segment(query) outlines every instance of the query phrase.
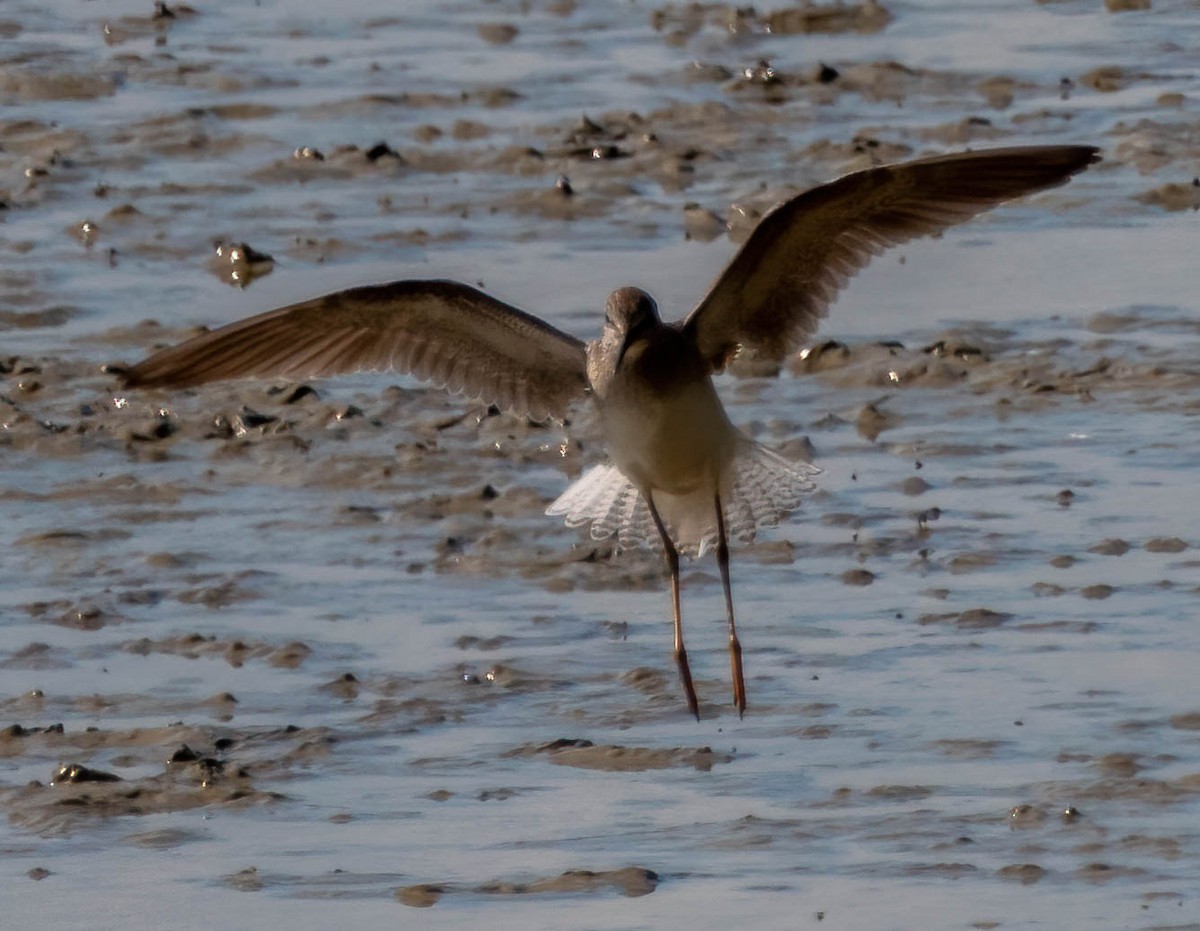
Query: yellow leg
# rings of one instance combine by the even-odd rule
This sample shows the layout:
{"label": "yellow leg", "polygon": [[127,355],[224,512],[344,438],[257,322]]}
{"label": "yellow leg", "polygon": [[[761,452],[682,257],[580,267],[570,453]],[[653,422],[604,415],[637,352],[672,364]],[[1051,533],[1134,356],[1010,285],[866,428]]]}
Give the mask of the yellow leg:
{"label": "yellow leg", "polygon": [[742,649],[737,635],[734,615],[729,566],[729,552],[722,504],[718,493],[714,498],[718,532],[717,559],[724,592],[728,620],[729,648],[733,688],[734,704],[739,713],[739,717],[743,716],[746,708],[746,698],[742,662]]}
{"label": "yellow leg", "polygon": [[670,578],[674,628],[674,654],[689,711],[699,720],[698,703],[694,689],[683,638],[681,614],[679,562],[678,552],[654,504],[651,493],[647,491],[645,497],[650,513],[662,540]]}

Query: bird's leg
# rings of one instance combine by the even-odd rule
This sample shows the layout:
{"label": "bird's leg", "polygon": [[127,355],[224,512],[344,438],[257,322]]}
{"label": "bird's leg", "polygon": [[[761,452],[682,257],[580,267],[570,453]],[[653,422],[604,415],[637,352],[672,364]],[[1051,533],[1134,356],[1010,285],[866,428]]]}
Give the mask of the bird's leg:
{"label": "bird's leg", "polygon": [[719,493],[714,498],[718,530],[717,559],[724,592],[727,613],[729,637],[729,648],[733,686],[734,704],[739,713],[739,717],[743,716],[746,706],[746,700],[742,661],[742,651],[736,630],[731,589],[729,562],[729,551],[723,510]]}
{"label": "bird's leg", "polygon": [[678,552],[653,502],[652,494],[647,490],[645,497],[649,511],[662,540],[669,572],[674,624],[674,654],[689,711],[699,720],[698,704],[692,681],[691,674],[683,639],[680,599],[680,581]]}

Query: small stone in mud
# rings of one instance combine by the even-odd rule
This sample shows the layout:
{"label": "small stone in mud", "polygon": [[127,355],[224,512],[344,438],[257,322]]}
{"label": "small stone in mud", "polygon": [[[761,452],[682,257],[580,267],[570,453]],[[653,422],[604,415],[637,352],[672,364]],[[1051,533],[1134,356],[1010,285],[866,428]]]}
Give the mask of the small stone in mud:
{"label": "small stone in mud", "polygon": [[872,584],[876,577],[875,574],[867,570],[859,568],[845,571],[841,577],[843,584],[849,586],[866,586]]}
{"label": "small stone in mud", "polygon": [[213,255],[210,261],[210,268],[218,277],[230,284],[239,287],[244,287],[257,278],[268,274],[273,270],[275,260],[271,255],[260,251],[243,242],[228,242],[216,241],[213,246]]}
{"label": "small stone in mud", "polygon": [[684,205],[684,230],[686,239],[707,242],[711,241],[724,234],[726,229],[724,221],[715,212],[693,202]]}
{"label": "small stone in mud", "polygon": [[1049,563],[1052,567],[1060,569],[1066,569],[1075,565],[1077,561],[1076,557],[1066,554],[1061,554],[1050,558]]}
{"label": "small stone in mud", "polygon": [[[295,387],[295,388],[283,398],[283,403],[287,405],[292,405],[306,398],[311,398],[315,400],[319,400],[319,395],[315,389],[305,383]],[[268,389],[268,395],[272,395],[280,393],[287,389],[280,388],[275,389]]]}
{"label": "small stone in mud", "polygon": [[1118,538],[1112,538],[1103,541],[1090,547],[1088,551],[1099,555],[1112,556],[1123,556],[1130,550],[1130,544],[1125,541]]}
{"label": "small stone in mud", "polygon": [[764,86],[770,86],[779,84],[781,80],[777,73],[768,60],[760,59],[754,66],[743,68],[742,78],[746,83]]}
{"label": "small stone in mud", "polygon": [[733,78],[733,71],[721,64],[698,61],[692,61],[686,67],[684,80],[689,83],[707,82],[722,83],[728,81]]}
{"label": "small stone in mud", "polygon": [[955,358],[960,360],[975,359],[986,359],[984,352],[977,346],[958,342],[954,340],[941,339],[922,348],[921,352],[940,358]]}
{"label": "small stone in mud", "polygon": [[592,747],[594,745],[592,741],[581,738],[560,738],[541,745],[536,748],[536,752],[542,752],[555,751],[570,748]]}
{"label": "small stone in mud", "polygon": [[248,867],[238,872],[224,877],[225,882],[235,890],[249,892],[262,890],[264,884],[260,878],[256,867]]}
{"label": "small stone in mud", "polygon": [[[737,243],[744,242],[758,225],[764,215],[762,210],[736,203],[732,203],[728,209],[725,221],[725,225],[731,240]],[[801,350],[800,358],[804,358],[804,350]]]}
{"label": "small stone in mud", "polygon": [[975,608],[961,612],[957,619],[957,626],[961,629],[988,629],[1000,626],[1014,616],[1008,613],[995,611],[987,608]]}
{"label": "small stone in mud", "polygon": [[67,231],[87,247],[91,247],[99,233],[99,227],[95,222],[89,219],[86,219],[71,227]]}
{"label": "small stone in mud", "polygon": [[1036,864],[1026,863],[1024,864],[1014,864],[1003,867],[998,871],[1001,878],[1018,881],[1023,885],[1029,885],[1039,882],[1045,875],[1046,871]]}
{"label": "small stone in mud", "polygon": [[248,407],[243,407],[229,422],[234,434],[238,436],[242,436],[249,431],[275,422],[279,419],[270,415],[262,414]]}
{"label": "small stone in mud", "polygon": [[1057,493],[1056,498],[1057,503],[1063,507],[1069,507],[1073,502],[1075,498],[1075,495],[1073,491],[1069,489],[1064,489]]}
{"label": "small stone in mud", "polygon": [[1176,212],[1188,210],[1195,211],[1200,209],[1200,177],[1189,183],[1168,182],[1158,187],[1136,194],[1135,199],[1144,204],[1161,208],[1170,212]]}
{"label": "small stone in mud", "polygon": [[359,681],[353,673],[347,672],[338,678],[319,687],[319,690],[333,695],[344,700],[351,700],[358,697],[359,691]]}
{"label": "small stone in mud", "polygon": [[609,144],[593,146],[589,149],[580,149],[573,153],[577,157],[587,158],[595,161],[621,159],[630,157],[630,152],[615,145]]}
{"label": "small stone in mud", "polygon": [[446,891],[446,887],[437,884],[423,883],[397,889],[396,897],[399,902],[411,907],[426,908],[435,905]]}
{"label": "small stone in mud", "polygon": [[1020,804],[1009,810],[1009,823],[1015,827],[1024,828],[1039,825],[1045,821],[1045,811],[1038,807],[1027,804]]}
{"label": "small stone in mud", "polygon": [[1115,589],[1113,586],[1105,584],[1093,584],[1083,588],[1080,593],[1083,598],[1091,600],[1104,600],[1111,596]]}
{"label": "small stone in mud", "polygon": [[1132,778],[1143,768],[1139,761],[1139,755],[1134,753],[1118,752],[1105,755],[1096,761],[1098,767],[1106,774],[1121,778]]}
{"label": "small stone in mud", "polygon": [[613,139],[615,135],[603,126],[583,114],[579,121],[566,138],[565,142],[578,144],[597,139]]}
{"label": "small stone in mud", "polygon": [[1144,874],[1144,870],[1134,867],[1115,866],[1101,862],[1093,862],[1080,867],[1077,871],[1077,875],[1082,879],[1094,882],[1107,882],[1111,880]]}
{"label": "small stone in mud", "polygon": [[501,23],[491,23],[477,25],[477,34],[486,42],[496,45],[503,45],[511,43],[519,33],[519,29],[511,24]]}
{"label": "small stone in mud", "polygon": [[53,874],[51,871],[43,867],[34,867],[27,871],[26,875],[31,879],[35,881],[40,881]]}
{"label": "small stone in mud", "polygon": [[110,782],[121,781],[121,777],[115,774],[99,770],[92,769],[79,764],[62,764],[53,773],[50,781],[51,785]]}
{"label": "small stone in mud", "polygon": [[1056,597],[1065,593],[1066,589],[1062,586],[1052,583],[1038,581],[1031,586],[1032,592],[1039,597]]}
{"label": "small stone in mud", "polygon": [[1147,552],[1160,553],[1176,553],[1184,551],[1188,549],[1188,543],[1177,537],[1158,537],[1147,540],[1144,544],[1144,548]]}
{"label": "small stone in mud", "polygon": [[965,574],[995,565],[996,557],[993,553],[985,552],[968,552],[957,554],[950,559],[947,565],[952,574]]}
{"label": "small stone in mud", "polygon": [[807,436],[801,436],[787,441],[778,447],[777,451],[786,458],[795,461],[801,461],[809,463],[813,463],[817,457],[815,446]]}
{"label": "small stone in mud", "polygon": [[459,119],[454,122],[451,131],[452,137],[458,141],[468,141],[486,138],[492,134],[492,129],[487,125],[478,121],[472,120]]}
{"label": "small stone in mud", "polygon": [[869,441],[874,442],[881,433],[895,424],[895,418],[880,409],[874,404],[867,404],[861,410],[856,420],[855,426],[858,433]]}
{"label": "small stone in mud", "polygon": [[900,801],[913,801],[927,798],[932,794],[932,790],[925,786],[887,784],[873,787],[867,791],[866,795],[872,798]]}
{"label": "small stone in mud", "polygon": [[149,422],[131,427],[124,435],[125,439],[131,442],[144,443],[150,443],[169,438],[177,431],[177,425],[167,416],[160,416]]}
{"label": "small stone in mud", "polygon": [[916,496],[921,494],[933,487],[922,478],[917,476],[911,476],[900,482],[900,489],[901,493],[909,496]]}
{"label": "small stone in mud", "polygon": [[404,161],[403,157],[399,153],[384,142],[381,141],[370,148],[364,153],[367,160],[373,163],[377,162],[381,159],[386,158],[394,159],[400,162]]}
{"label": "small stone in mud", "polygon": [[[203,757],[196,761],[196,766],[202,778],[202,786],[206,787],[212,785],[214,779],[223,774],[226,768],[226,762],[212,757]],[[248,770],[242,768],[235,773],[238,777],[245,778]]]}
{"label": "small stone in mud", "polygon": [[60,626],[89,631],[96,631],[113,622],[120,619],[93,605],[83,605],[71,608],[57,617],[53,622]]}
{"label": "small stone in mud", "polygon": [[941,515],[941,510],[937,506],[918,512],[916,516],[917,520],[919,533],[926,535],[929,533],[928,524],[939,520]]}
{"label": "small stone in mud", "polygon": [[840,72],[836,69],[824,63],[820,63],[814,78],[818,83],[825,84],[830,84],[837,80],[840,76]]}
{"label": "small stone in mud", "polygon": [[1117,66],[1101,66],[1090,71],[1080,77],[1078,82],[1101,93],[1111,93],[1122,89],[1128,82],[1129,78],[1125,70]]}
{"label": "small stone in mud", "polygon": [[312,652],[310,647],[299,641],[288,644],[272,652],[268,657],[268,661],[273,667],[291,669],[298,668]]}
{"label": "small stone in mud", "polygon": [[620,678],[622,683],[649,695],[660,694],[668,688],[668,680],[659,669],[643,667],[637,667],[622,674]]}
{"label": "small stone in mud", "polygon": [[485,638],[473,635],[462,635],[454,640],[454,646],[461,650],[471,650],[494,651],[514,642],[514,638],[504,635],[500,635]]}

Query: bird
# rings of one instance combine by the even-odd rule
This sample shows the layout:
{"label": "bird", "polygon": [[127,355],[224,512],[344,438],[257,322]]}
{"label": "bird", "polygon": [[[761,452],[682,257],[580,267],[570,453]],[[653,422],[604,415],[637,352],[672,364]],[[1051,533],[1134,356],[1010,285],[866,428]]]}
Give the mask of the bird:
{"label": "bird", "polygon": [[693,310],[677,322],[664,322],[654,299],[640,287],[622,286],[608,296],[601,335],[588,343],[472,286],[449,280],[405,280],[350,288],[225,325],[163,350],[120,372],[127,389],[180,388],[231,378],[316,378],[369,370],[408,373],[442,388],[536,419],[566,419],[573,405],[590,401],[596,409],[610,459],[589,469],[546,509],[573,526],[589,525],[593,539],[616,537],[616,548],[660,544],[666,564],[672,609],[674,658],[688,711],[701,720],[684,639],[680,598],[680,554],[700,556],[714,547],[724,594],[733,701],[740,718],[748,705],[731,585],[729,537],[746,540],[798,507],[819,469],[784,458],[733,426],[712,381],[736,358],[780,362],[810,339],[840,290],[875,256],[908,240],[940,233],[1006,201],[1058,186],[1101,159],[1097,147],[1065,144],[1000,147],[928,157],[855,171],[801,193],[767,212]]}

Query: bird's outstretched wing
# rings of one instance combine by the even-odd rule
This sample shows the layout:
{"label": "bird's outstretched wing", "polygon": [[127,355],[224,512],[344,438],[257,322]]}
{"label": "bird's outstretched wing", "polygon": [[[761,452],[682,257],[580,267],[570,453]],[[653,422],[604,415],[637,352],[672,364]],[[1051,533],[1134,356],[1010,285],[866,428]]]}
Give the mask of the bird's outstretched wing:
{"label": "bird's outstretched wing", "polygon": [[390,370],[412,374],[444,388],[534,417],[563,416],[571,402],[587,390],[584,343],[539,319],[459,282],[431,280],[398,282],[350,289],[261,314],[223,327],[157,353],[123,373],[125,387],[179,387],[238,377],[312,378],[353,372]]}
{"label": "bird's outstretched wing", "polygon": [[1012,198],[1059,185],[1100,159],[1098,149],[1088,146],[1059,145],[1000,148],[923,159],[856,172],[803,193],[768,213],[682,326],[713,370],[720,370],[740,348],[766,359],[781,360],[812,334],[838,292],[870,259],[892,246],[948,228]]}

